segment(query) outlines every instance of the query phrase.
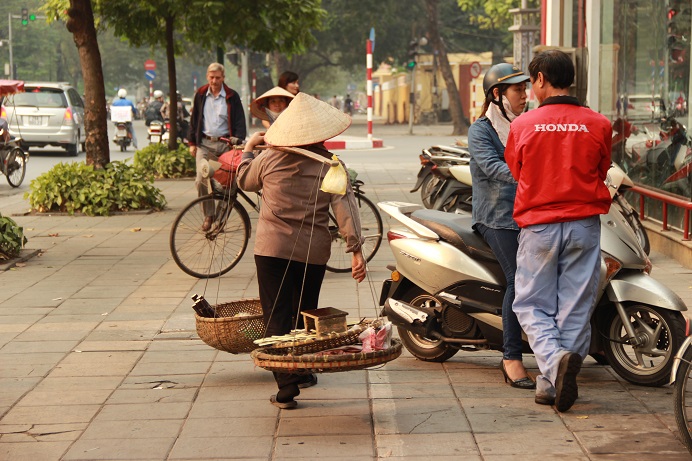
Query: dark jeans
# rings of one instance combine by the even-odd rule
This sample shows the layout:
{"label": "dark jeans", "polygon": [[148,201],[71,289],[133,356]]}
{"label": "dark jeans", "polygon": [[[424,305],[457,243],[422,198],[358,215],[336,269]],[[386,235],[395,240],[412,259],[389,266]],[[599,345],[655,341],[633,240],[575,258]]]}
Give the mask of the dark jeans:
{"label": "dark jeans", "polygon": [[[282,335],[289,333],[293,328],[303,328],[303,318],[298,312],[317,308],[320,290],[326,269],[326,265],[307,264],[285,259],[255,255],[259,289],[260,301],[262,306],[264,321],[267,328],[265,336]],[[289,385],[301,383],[301,376],[296,374],[280,373],[275,372],[274,377],[280,389]]]}
{"label": "dark jeans", "polygon": [[495,229],[477,223],[476,227],[493,251],[504,273],[507,284],[502,306],[502,315],[504,350],[503,358],[509,360],[522,360],[522,330],[516,315],[511,308],[515,295],[515,274],[517,269],[516,256],[517,258],[519,230]]}

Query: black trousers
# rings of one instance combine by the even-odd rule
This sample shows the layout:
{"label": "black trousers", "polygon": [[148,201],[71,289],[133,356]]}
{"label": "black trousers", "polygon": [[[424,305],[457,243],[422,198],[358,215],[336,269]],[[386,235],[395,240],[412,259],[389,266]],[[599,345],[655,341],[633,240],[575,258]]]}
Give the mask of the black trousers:
{"label": "black trousers", "polygon": [[[317,308],[320,291],[326,268],[326,265],[307,264],[286,259],[255,255],[260,297],[265,325],[267,326],[266,336],[288,334],[293,328],[303,328],[303,319],[299,312]],[[301,375],[274,372],[274,377],[279,388],[300,383]]]}

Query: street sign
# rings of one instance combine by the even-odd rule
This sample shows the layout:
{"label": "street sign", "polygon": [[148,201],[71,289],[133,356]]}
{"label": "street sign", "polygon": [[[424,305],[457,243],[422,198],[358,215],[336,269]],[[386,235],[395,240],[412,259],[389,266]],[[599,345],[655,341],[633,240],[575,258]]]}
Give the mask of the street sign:
{"label": "street sign", "polygon": [[149,59],[144,62],[144,66],[145,70],[156,70],[156,64],[154,60]]}
{"label": "street sign", "polygon": [[375,30],[373,26],[370,31],[369,38],[371,42],[371,51],[374,52],[375,48]]}
{"label": "street sign", "polygon": [[473,78],[477,78],[481,73],[482,68],[479,62],[472,62],[469,68],[470,76]]}
{"label": "street sign", "polygon": [[152,81],[154,80],[156,76],[156,72],[153,70],[146,70],[145,73],[145,78],[150,81]]}

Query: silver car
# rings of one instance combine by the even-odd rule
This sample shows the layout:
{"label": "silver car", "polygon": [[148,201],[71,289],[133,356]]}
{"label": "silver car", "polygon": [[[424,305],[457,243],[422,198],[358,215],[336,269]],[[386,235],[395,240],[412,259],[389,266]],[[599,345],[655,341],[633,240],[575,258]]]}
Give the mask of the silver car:
{"label": "silver car", "polygon": [[2,108],[10,127],[11,134],[22,138],[22,145],[26,150],[30,147],[43,147],[47,145],[64,147],[69,155],[76,156],[83,149],[86,136],[84,128],[84,104],[81,97],[75,89],[67,83],[43,82],[26,82],[25,87],[25,92],[13,96],[14,101],[6,101]]}

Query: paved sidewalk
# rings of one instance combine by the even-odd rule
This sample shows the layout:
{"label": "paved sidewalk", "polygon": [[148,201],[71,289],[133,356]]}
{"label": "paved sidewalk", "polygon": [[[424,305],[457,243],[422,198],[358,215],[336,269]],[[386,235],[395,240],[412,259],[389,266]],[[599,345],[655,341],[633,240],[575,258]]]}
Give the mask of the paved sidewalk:
{"label": "paved sidewalk", "polygon": [[[551,407],[535,405],[532,392],[511,388],[504,383],[498,367],[502,356],[496,352],[461,352],[443,364],[419,362],[405,352],[400,358],[376,370],[319,375],[319,385],[302,391],[296,411],[277,410],[267,399],[276,390],[270,372],[254,367],[248,355],[236,356],[212,349],[197,339],[190,295],[203,292],[212,303],[258,295],[251,250],[227,276],[207,282],[191,278],[178,269],[168,253],[168,231],[177,212],[195,196],[191,181],[158,181],[170,207],[161,213],[119,215],[111,217],[15,216],[29,238],[29,247],[44,251],[16,269],[1,273],[0,312],[0,460],[209,460],[213,459],[280,460],[296,459],[363,460],[390,458],[412,460],[690,460],[690,455],[676,436],[671,387],[649,388],[628,385],[611,370],[588,359],[579,377],[580,397],[571,411],[560,415]],[[352,319],[377,314],[375,302],[392,257],[386,241],[370,265],[369,280],[357,286],[347,274],[326,274],[321,304],[347,310]],[[395,165],[375,164],[356,155],[346,162],[360,172],[372,201],[391,200],[419,201],[419,196],[408,192],[417,168],[415,156]],[[654,275],[692,304],[692,271],[654,253]],[[3,214],[20,213],[28,208],[21,196],[0,197]],[[525,358],[532,374],[537,371],[534,357]]]}

